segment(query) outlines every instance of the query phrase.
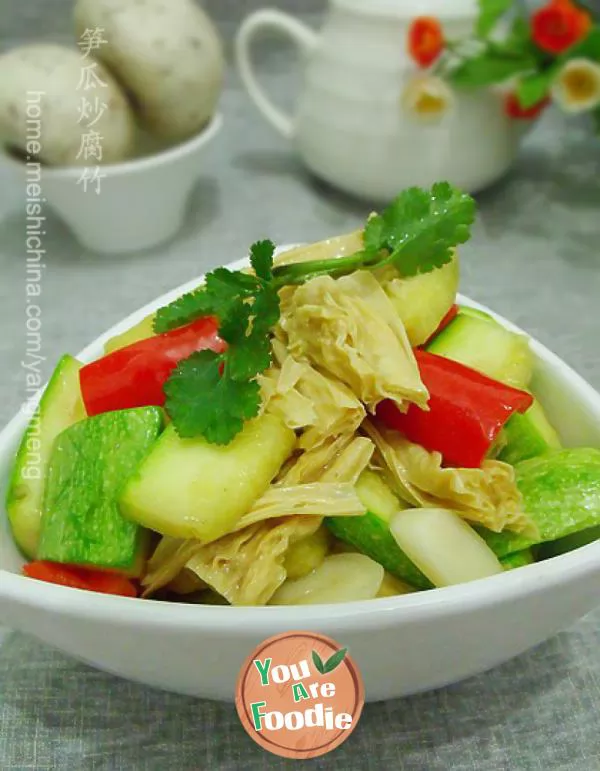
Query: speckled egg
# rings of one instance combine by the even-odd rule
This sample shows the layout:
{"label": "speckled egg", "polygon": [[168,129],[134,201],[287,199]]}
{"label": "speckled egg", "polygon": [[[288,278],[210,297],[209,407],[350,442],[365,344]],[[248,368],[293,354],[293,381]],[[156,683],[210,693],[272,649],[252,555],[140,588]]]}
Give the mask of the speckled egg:
{"label": "speckled egg", "polygon": [[5,146],[53,166],[93,165],[117,162],[128,158],[132,154],[135,137],[135,118],[123,90],[104,66],[79,50],[51,44],[33,44],[13,49],[0,57],[0,140]]}
{"label": "speckled egg", "polygon": [[93,53],[108,66],[130,94],[146,129],[165,139],[175,141],[186,139],[199,131],[213,115],[222,87],[224,60],[221,42],[214,25],[204,11],[191,0],[77,0],[75,7],[75,23],[78,34],[83,35],[86,30],[102,29],[105,42]]}

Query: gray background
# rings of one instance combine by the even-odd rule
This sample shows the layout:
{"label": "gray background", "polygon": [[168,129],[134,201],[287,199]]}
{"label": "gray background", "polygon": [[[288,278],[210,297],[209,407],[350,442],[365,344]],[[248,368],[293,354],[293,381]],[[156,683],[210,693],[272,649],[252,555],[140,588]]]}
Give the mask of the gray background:
{"label": "gray background", "polygon": [[[226,128],[207,153],[205,173],[195,193],[184,230],[171,245],[125,258],[107,258],[83,252],[60,222],[48,217],[46,241],[47,254],[42,297],[44,373],[48,375],[61,352],[76,352],[114,322],[162,292],[218,264],[240,257],[252,241],[267,236],[281,243],[314,239],[351,229],[363,220],[370,207],[340,195],[306,175],[286,144],[260,121],[231,70],[222,100]],[[347,743],[326,759],[306,764],[313,768],[459,770],[600,769],[600,746],[596,716],[600,709],[600,611],[534,651],[486,675],[436,693],[367,707],[359,727]],[[463,290],[517,322],[561,355],[596,387],[600,387],[599,321],[600,275],[600,146],[585,126],[549,113],[526,141],[517,165],[508,177],[479,196],[480,216],[472,242],[463,249]],[[252,769],[293,767],[262,752],[245,736],[232,707],[158,693],[93,671],[22,635],[14,633],[0,646],[0,769]],[[26,395],[21,362],[25,349],[24,242],[23,192],[0,177],[0,425],[7,421]],[[70,35],[68,0],[1,0],[0,49],[29,38],[61,39]],[[274,45],[263,56],[264,73],[275,96],[290,104],[297,82],[292,61]],[[213,0],[206,5],[229,40],[239,21],[257,3]],[[303,12],[316,24],[323,2],[290,0],[276,5]]]}

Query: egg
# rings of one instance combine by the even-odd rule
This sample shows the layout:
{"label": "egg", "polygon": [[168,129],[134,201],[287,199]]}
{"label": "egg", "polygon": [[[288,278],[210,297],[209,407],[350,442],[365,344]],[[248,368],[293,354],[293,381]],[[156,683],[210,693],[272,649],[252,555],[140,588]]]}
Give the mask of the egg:
{"label": "egg", "polygon": [[112,71],[129,93],[136,107],[144,128],[165,140],[181,141],[197,133],[213,115],[222,87],[224,59],[220,38],[209,17],[191,0],[77,0],[74,13],[76,30],[82,37],[88,30],[102,30],[104,42],[94,52]]}
{"label": "egg", "polygon": [[135,137],[135,119],[126,97],[118,83],[105,67],[79,50],[52,44],[32,44],[16,48],[0,56],[0,140],[5,146],[53,166],[92,165],[122,161],[131,155]]}

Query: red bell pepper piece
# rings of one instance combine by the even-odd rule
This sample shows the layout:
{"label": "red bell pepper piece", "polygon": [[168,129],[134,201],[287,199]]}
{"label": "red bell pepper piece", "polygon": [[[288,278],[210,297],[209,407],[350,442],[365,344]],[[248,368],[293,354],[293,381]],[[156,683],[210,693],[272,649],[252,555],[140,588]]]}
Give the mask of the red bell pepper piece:
{"label": "red bell pepper piece", "polygon": [[137,597],[138,592],[133,582],[123,575],[111,572],[45,561],[35,561],[23,566],[23,573],[28,577],[64,586],[120,596]]}
{"label": "red bell pepper piece", "polygon": [[526,411],[533,402],[533,395],[503,384],[459,363],[417,348],[415,354],[423,382],[430,394],[429,411],[425,411],[412,404],[406,413],[401,413],[393,401],[385,400],[377,406],[377,416],[388,426],[402,432],[410,441],[417,443],[429,450],[440,452],[445,462],[458,467],[479,468],[481,464],[501,429],[513,413]]}
{"label": "red bell pepper piece", "polygon": [[450,307],[450,308],[446,314],[441,321],[438,327],[432,335],[428,339],[422,346],[426,346],[436,337],[455,319],[459,312],[459,307],[456,303]]}
{"label": "red bell pepper piece", "polygon": [[135,584],[124,575],[107,571],[84,569],[84,575],[89,582],[91,591],[122,596],[137,597],[138,593]]}
{"label": "red bell pepper piece", "polygon": [[178,362],[201,350],[209,349],[219,353],[225,351],[226,343],[218,337],[218,321],[213,317],[204,317],[190,324],[119,349],[83,367],[80,371],[80,383],[83,400],[89,416],[122,409],[149,406],[162,406],[165,401],[163,386]]}

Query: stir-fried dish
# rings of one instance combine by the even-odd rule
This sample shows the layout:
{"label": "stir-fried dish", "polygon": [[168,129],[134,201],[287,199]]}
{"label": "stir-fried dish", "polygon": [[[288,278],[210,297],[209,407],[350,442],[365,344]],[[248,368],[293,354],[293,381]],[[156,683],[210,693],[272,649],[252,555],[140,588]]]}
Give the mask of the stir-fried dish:
{"label": "stir-fried dish", "polygon": [[9,487],[7,509],[15,541],[27,559],[23,573],[32,578],[99,592],[200,604],[285,605],[366,600],[466,582],[519,568],[590,542],[600,536],[600,449],[563,447],[535,392],[534,361],[527,337],[508,330],[489,315],[457,303],[459,245],[468,240],[475,210],[473,199],[443,182],[429,190],[407,189],[381,215],[371,215],[361,231],[278,254],[270,240],[252,245],[247,270],[215,269],[204,283],[106,344],[104,356],[85,365],[67,354],[59,363],[20,445]]}

